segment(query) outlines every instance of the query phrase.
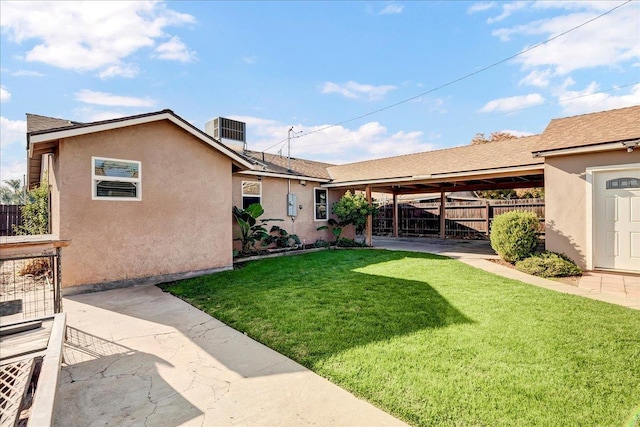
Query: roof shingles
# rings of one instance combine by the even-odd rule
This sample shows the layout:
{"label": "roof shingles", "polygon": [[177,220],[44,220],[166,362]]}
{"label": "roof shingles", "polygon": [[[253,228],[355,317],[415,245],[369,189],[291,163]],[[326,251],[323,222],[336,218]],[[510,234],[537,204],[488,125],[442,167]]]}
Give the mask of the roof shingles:
{"label": "roof shingles", "polygon": [[274,173],[298,176],[303,176],[331,180],[327,168],[333,165],[327,163],[295,158],[291,158],[291,171],[288,170],[288,161],[287,157],[278,155],[253,151],[245,151],[243,154],[255,161],[265,165],[267,169],[264,171]]}
{"label": "roof shingles", "polygon": [[539,142],[532,151],[537,152],[560,149],[573,148],[612,142],[617,142],[631,139],[640,138],[640,105],[630,107],[557,119],[553,119],[541,135]]}
{"label": "roof shingles", "polygon": [[543,164],[543,159],[533,158],[531,153],[539,138],[538,135],[476,145],[471,145],[420,153],[373,160],[329,167],[328,170],[334,183],[433,175],[463,172],[467,172]]}
{"label": "roof shingles", "polygon": [[27,133],[63,128],[73,126],[80,123],[68,120],[50,117],[27,113]]}

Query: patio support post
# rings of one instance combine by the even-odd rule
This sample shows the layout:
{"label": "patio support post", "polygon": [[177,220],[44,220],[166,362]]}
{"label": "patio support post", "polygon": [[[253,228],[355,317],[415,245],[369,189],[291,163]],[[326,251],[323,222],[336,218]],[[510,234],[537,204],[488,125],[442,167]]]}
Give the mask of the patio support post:
{"label": "patio support post", "polygon": [[440,218],[440,238],[445,240],[446,236],[446,197],[444,189],[441,189],[440,198],[440,210],[439,214]]}
{"label": "patio support post", "polygon": [[399,218],[398,211],[397,194],[394,193],[393,196],[393,237],[398,237],[398,224]]}
{"label": "patio support post", "polygon": [[486,204],[485,208],[486,224],[485,223],[486,229],[486,236],[489,236],[490,234],[490,205],[488,200],[486,200],[485,203]]}
{"label": "patio support post", "polygon": [[[372,246],[372,237],[373,219],[371,213],[367,218],[365,243],[370,246]],[[368,184],[365,189],[366,199],[370,206],[372,203],[371,187]]]}

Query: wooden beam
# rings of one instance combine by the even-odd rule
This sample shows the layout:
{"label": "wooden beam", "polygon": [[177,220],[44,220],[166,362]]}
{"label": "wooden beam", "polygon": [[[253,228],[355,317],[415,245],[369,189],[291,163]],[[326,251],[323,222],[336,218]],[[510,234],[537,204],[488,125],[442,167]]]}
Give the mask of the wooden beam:
{"label": "wooden beam", "polygon": [[453,185],[453,183],[445,183],[439,187],[432,190],[415,191],[417,189],[406,189],[403,187],[395,191],[397,195],[432,193],[439,192],[442,190],[449,192],[450,191],[476,191],[485,190],[508,189],[539,187],[544,187],[544,180],[540,178],[528,181],[508,182],[503,182],[492,184],[484,184],[476,183],[461,185]]}
{"label": "wooden beam", "polygon": [[440,238],[445,240],[446,236],[446,194],[443,188],[440,193]]}
{"label": "wooden beam", "polygon": [[393,237],[398,237],[398,225],[399,221],[397,197],[397,194],[394,193],[393,196]]}
{"label": "wooden beam", "polygon": [[[370,246],[372,246],[372,230],[373,226],[372,215],[370,214],[367,218],[365,243]],[[372,200],[371,187],[367,184],[365,191],[366,196],[368,204],[370,205],[372,204]]]}

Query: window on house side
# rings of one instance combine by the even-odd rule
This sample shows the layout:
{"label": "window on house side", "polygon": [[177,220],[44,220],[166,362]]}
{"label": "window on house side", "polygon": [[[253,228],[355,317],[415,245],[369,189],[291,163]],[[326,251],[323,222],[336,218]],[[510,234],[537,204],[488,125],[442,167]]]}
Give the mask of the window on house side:
{"label": "window on house side", "polygon": [[242,181],[242,206],[244,210],[250,205],[256,203],[261,203],[261,182],[257,181]]}
{"label": "window on house side", "polygon": [[327,189],[315,188],[314,191],[314,220],[318,221],[327,220],[328,216]]}
{"label": "window on house side", "polygon": [[137,161],[92,157],[92,199],[97,200],[116,200],[137,201],[141,200],[141,162]]}

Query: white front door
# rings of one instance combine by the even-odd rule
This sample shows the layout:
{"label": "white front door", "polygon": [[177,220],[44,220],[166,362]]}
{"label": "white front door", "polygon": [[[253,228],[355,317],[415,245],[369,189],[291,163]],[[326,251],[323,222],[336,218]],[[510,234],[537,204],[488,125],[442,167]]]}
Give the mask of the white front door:
{"label": "white front door", "polygon": [[594,174],[593,188],[594,218],[594,267],[598,268],[640,272],[640,169],[634,168],[622,170],[599,171]]}

